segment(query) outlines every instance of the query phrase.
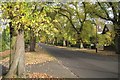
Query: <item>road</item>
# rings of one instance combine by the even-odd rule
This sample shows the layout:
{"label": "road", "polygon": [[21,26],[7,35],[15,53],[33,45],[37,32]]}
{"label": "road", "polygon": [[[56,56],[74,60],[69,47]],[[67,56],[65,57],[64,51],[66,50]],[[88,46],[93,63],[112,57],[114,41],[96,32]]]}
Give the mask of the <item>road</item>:
{"label": "road", "polygon": [[53,46],[49,46],[41,43],[39,43],[40,47],[41,47],[45,50],[51,55],[55,57],[60,63],[64,65],[65,68],[66,66],[66,69],[70,70],[70,72],[74,74],[76,77],[81,78],[118,78],[118,61],[116,56],[116,59],[114,59],[108,56],[102,56],[93,54],[81,53],[83,52],[69,50],[62,48],[58,48]]}

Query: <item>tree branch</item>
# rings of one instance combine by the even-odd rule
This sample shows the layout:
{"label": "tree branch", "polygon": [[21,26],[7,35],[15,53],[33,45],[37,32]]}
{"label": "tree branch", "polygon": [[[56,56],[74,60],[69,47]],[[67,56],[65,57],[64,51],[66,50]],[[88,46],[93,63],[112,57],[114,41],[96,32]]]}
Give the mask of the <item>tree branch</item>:
{"label": "tree branch", "polygon": [[120,0],[118,3],[118,15],[119,13],[118,20],[120,26]]}
{"label": "tree branch", "polygon": [[113,21],[112,19],[109,19],[102,16],[94,12],[93,13],[97,16],[101,18],[101,19]]}
{"label": "tree branch", "polygon": [[82,22],[84,22],[86,19],[86,15],[87,15],[85,7],[85,3],[83,1],[84,10],[84,14],[85,14],[84,18]]}
{"label": "tree branch", "polygon": [[112,9],[114,16],[114,21],[117,21],[117,13],[115,9],[115,7],[114,7],[112,2],[109,2],[110,5]]}
{"label": "tree branch", "polygon": [[85,22],[87,13],[86,14],[85,3],[83,1],[84,12],[84,16],[85,14],[83,21],[81,21],[81,26],[79,30],[79,32],[81,32],[83,27],[83,23]]}
{"label": "tree branch", "polygon": [[106,14],[108,19],[111,19],[107,11],[100,3],[99,1],[98,4],[103,11],[104,9],[105,14]]}
{"label": "tree branch", "polygon": [[66,15],[62,13],[58,12],[60,14],[66,17],[70,22],[72,26],[77,33],[79,33],[79,32],[75,27],[71,19]]}
{"label": "tree branch", "polygon": [[78,7],[74,4],[73,5],[75,6],[77,15],[80,23],[82,23],[81,19],[80,21],[78,10],[77,12]]}

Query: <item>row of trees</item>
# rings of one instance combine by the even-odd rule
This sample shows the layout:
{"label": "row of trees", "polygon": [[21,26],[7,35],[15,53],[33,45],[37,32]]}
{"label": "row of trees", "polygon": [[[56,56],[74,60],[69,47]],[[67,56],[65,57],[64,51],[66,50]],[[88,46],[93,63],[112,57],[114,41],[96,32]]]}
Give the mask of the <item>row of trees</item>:
{"label": "row of trees", "polygon": [[[84,43],[85,44],[96,43],[96,38],[98,38],[99,45],[100,44],[111,44],[111,43],[114,39],[114,35],[115,33],[116,51],[118,54],[120,51],[119,52],[120,45],[119,47],[120,41],[119,34],[120,34],[119,30],[120,26],[119,27],[120,17],[119,2],[101,2],[103,3],[98,2],[94,3],[86,2],[69,2],[65,3],[59,2],[60,3],[52,2],[30,2],[32,3],[26,2],[4,2],[0,4],[0,8],[2,12],[2,21],[7,20],[9,25],[11,41],[16,43],[14,44],[16,45],[12,46],[12,47],[14,51],[14,55],[11,55],[10,66],[9,72],[7,73],[6,77],[13,77],[14,74],[16,74],[20,77],[24,75],[25,71],[25,61],[24,63],[25,57],[24,55],[25,51],[25,43],[31,44],[30,45],[30,51],[34,51],[35,50],[35,46],[36,40],[53,44],[61,44],[61,42],[63,46],[67,46],[72,45],[72,46],[76,45],[77,47],[82,48]],[[103,27],[104,25],[103,19],[105,21],[111,21],[113,25],[114,31],[111,31],[106,34],[103,35],[99,34],[96,36],[96,25],[98,25]],[[16,41],[15,41],[14,36],[16,36]]]}
{"label": "row of trees", "polygon": [[[87,7],[91,7],[87,5],[89,4],[87,3],[82,3],[78,2],[78,3],[71,2],[69,3],[63,4],[61,3],[59,7],[55,8],[54,7],[54,11],[58,12],[57,13],[56,16],[53,21],[54,28],[55,28],[57,32],[52,34],[54,34],[54,37],[52,38],[56,39],[51,41],[53,41],[58,40],[56,41],[59,45],[59,43],[64,43],[62,44],[60,45],[67,45],[68,43],[73,46],[78,46],[76,47],[82,48],[83,46],[83,44],[87,44],[96,43],[96,29],[96,25],[98,26],[104,27],[105,23],[99,17],[95,16],[92,16],[90,12],[87,11]],[[103,35],[97,34],[97,38],[100,38],[98,39],[100,44],[101,45],[106,44],[108,44],[106,43],[111,44],[113,38],[110,37],[114,37],[113,32],[112,30],[111,32],[110,32],[106,35],[107,34]],[[94,23],[96,24],[95,26],[92,19],[94,17],[95,17],[96,22]],[[101,38],[106,38],[106,40],[101,40]],[[57,29],[56,27],[57,25]],[[59,11],[56,11],[57,10]],[[109,42],[106,42],[107,41]]]}

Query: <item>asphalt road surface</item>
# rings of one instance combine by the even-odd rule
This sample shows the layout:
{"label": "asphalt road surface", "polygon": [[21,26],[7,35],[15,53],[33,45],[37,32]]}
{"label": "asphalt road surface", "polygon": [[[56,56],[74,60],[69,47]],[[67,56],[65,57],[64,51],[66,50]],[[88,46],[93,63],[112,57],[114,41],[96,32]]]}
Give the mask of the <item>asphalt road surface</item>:
{"label": "asphalt road surface", "polygon": [[65,68],[66,66],[66,69],[70,70],[72,74],[73,73],[76,77],[81,78],[118,78],[118,61],[117,56],[115,60],[115,58],[112,58],[108,56],[103,56],[92,54],[83,53],[79,51],[74,51],[61,48],[53,47],[55,46],[50,46],[40,43],[39,42],[39,46],[43,48],[45,50],[51,55],[55,57],[60,63],[64,65]]}

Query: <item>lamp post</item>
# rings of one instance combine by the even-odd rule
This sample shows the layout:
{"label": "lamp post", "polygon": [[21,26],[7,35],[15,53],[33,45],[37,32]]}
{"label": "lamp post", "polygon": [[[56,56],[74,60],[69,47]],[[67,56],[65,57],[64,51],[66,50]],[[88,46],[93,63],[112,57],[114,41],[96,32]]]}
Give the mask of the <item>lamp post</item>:
{"label": "lamp post", "polygon": [[97,28],[97,24],[95,22],[94,18],[92,18],[93,23],[96,27],[96,37],[95,46],[96,54],[98,52],[97,47],[98,40],[97,35],[97,31],[98,33]]}
{"label": "lamp post", "polygon": [[97,45],[98,41],[97,34],[97,24],[96,26],[96,46],[95,44],[96,50],[96,54],[97,52]]}

